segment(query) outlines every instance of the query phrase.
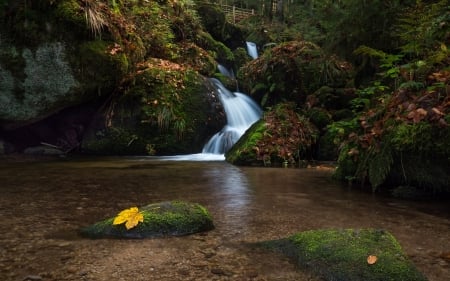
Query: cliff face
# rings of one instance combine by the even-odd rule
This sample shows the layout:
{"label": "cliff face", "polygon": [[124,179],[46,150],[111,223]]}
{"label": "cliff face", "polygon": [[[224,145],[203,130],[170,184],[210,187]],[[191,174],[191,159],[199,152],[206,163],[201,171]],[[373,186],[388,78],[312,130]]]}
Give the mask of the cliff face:
{"label": "cliff face", "polygon": [[[125,145],[122,153],[145,153],[151,151],[155,153],[167,152],[178,153],[176,145],[168,149],[165,145],[168,139],[179,144],[180,151],[188,152],[188,147],[197,150],[199,145],[193,147],[192,143],[204,143],[215,129],[224,125],[225,118],[211,118],[222,110],[217,105],[207,84],[202,77],[214,75],[221,54],[227,55],[226,61],[233,61],[233,54],[225,45],[214,40],[202,27],[193,6],[184,1],[103,1],[75,0],[9,1],[0,1],[2,8],[0,15],[0,141],[8,147],[7,152],[20,151],[29,146],[48,143],[67,151],[83,148],[84,138],[89,135],[89,143],[102,142],[113,132],[126,130],[123,142],[141,144],[130,151]],[[193,116],[190,108],[204,110],[208,113]],[[89,152],[97,153],[95,146],[89,146]],[[102,148],[101,153],[109,153]],[[157,114],[166,111],[166,115]]]}

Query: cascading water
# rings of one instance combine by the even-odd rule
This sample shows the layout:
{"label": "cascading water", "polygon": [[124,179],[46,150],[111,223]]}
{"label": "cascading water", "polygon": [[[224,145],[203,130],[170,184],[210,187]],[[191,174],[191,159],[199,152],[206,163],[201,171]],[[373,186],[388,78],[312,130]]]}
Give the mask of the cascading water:
{"label": "cascading water", "polygon": [[229,91],[219,80],[212,78],[211,80],[217,88],[223,106],[227,117],[227,125],[219,132],[214,135],[204,147],[202,153],[217,154],[223,154],[230,149],[252,124],[260,119],[262,111],[258,105],[248,96],[242,93]]}
{"label": "cascading water", "polygon": [[[224,154],[234,145],[250,126],[261,118],[262,112],[261,108],[248,96],[239,92],[230,92],[218,79],[212,78],[210,79],[215,86],[219,94],[219,97],[224,108],[227,119],[227,124],[222,130],[214,135],[203,148],[202,153],[182,155],[157,157],[161,160],[172,160],[181,161],[185,160],[192,161],[210,161],[225,160]],[[256,44],[252,42],[246,42],[248,54],[254,59],[258,59],[258,54]],[[228,70],[225,66],[219,64],[218,69],[221,74],[234,79],[234,74],[232,70]]]}
{"label": "cascading water", "polygon": [[221,74],[230,78],[235,78],[235,76],[233,70],[231,69],[226,68],[224,65],[220,64],[219,63],[217,67],[218,69]]}
{"label": "cascading water", "polygon": [[231,92],[218,80],[214,78],[210,79],[216,88],[225,111],[227,119],[227,123],[222,130],[213,136],[204,147],[202,153],[184,155],[166,156],[158,157],[155,159],[163,160],[186,161],[220,161],[225,160],[224,153],[230,149],[232,145],[234,145],[250,126],[261,118],[262,112],[261,108],[248,96],[239,92]]}
{"label": "cascading water", "polygon": [[257,59],[258,57],[258,53],[256,44],[252,42],[246,42],[247,50],[247,51],[249,55],[250,56],[254,59]]}

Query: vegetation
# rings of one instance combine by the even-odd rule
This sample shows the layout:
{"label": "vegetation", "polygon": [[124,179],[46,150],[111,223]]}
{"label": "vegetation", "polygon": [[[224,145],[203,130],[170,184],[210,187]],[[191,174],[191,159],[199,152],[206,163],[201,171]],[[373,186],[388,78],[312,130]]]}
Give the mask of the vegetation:
{"label": "vegetation", "polygon": [[[449,124],[450,56],[450,8],[445,0],[423,1],[328,1],[233,1],[234,5],[255,10],[256,14],[235,24],[230,24],[219,6],[211,2],[175,1],[111,1],[73,0],[10,1],[4,0],[0,2],[2,27],[0,82],[1,90],[0,121],[4,122],[7,115],[26,122],[37,120],[50,112],[68,106],[100,97],[107,101],[104,107],[105,126],[90,134],[99,137],[89,144],[98,151],[114,153],[145,153],[170,154],[197,151],[223,120],[214,119],[216,103],[203,75],[220,77],[216,70],[218,62],[235,68],[239,87],[257,100],[266,110],[265,119],[251,128],[245,138],[227,159],[233,163],[298,162],[302,159],[338,160],[335,178],[370,185],[373,191],[403,186],[434,193],[450,192]],[[244,49],[246,40],[258,43],[260,58],[251,61]],[[37,72],[53,81],[50,85],[45,84]]]}
{"label": "vegetation", "polygon": [[[359,97],[352,101],[355,118],[330,125],[330,129],[342,133],[341,137],[336,133],[336,141],[343,143],[338,161],[339,167],[336,174],[337,178],[363,182],[368,181],[374,190],[383,185],[399,185],[414,186],[436,193],[450,191],[450,179],[448,173],[450,166],[449,149],[449,94],[448,96],[450,54],[445,43],[450,37],[449,26],[448,8],[442,0],[432,4],[419,3],[406,11],[395,26],[396,36],[401,42],[397,53],[388,53],[365,46],[359,47],[354,53],[375,61],[378,67],[377,75],[371,84],[358,90]],[[410,31],[418,29],[425,31],[417,37]],[[422,17],[417,14],[426,13]]]}
{"label": "vegetation", "polygon": [[270,241],[261,243],[266,247],[281,252],[294,259],[300,267],[306,268],[325,280],[393,280],[427,280],[416,268],[410,260],[406,257],[396,239],[388,231],[373,229],[331,229],[329,230],[313,230],[298,233],[285,239]]}
{"label": "vegetation", "polygon": [[152,238],[170,236],[181,236],[210,230],[214,228],[211,216],[207,210],[202,206],[198,204],[179,201],[164,202],[151,204],[139,209],[135,207],[122,211],[115,217],[107,219],[84,228],[80,231],[82,235],[91,238],[131,238],[135,239],[142,238]]}
{"label": "vegetation", "polygon": [[279,166],[282,164],[286,166],[300,164],[304,160],[311,158],[311,147],[315,142],[317,135],[317,129],[304,117],[296,113],[294,103],[281,103],[272,108],[267,110],[262,119],[251,127],[248,133],[241,138],[226,154],[227,161],[236,164],[246,164],[270,166],[272,165]]}

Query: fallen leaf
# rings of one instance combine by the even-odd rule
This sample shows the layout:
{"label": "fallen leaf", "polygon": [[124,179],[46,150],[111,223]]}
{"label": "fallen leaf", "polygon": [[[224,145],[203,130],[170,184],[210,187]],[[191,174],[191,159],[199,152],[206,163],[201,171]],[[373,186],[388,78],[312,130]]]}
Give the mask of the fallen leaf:
{"label": "fallen leaf", "polygon": [[115,218],[113,222],[113,225],[117,225],[125,223],[125,226],[127,230],[128,230],[136,226],[139,222],[143,222],[144,221],[143,214],[139,211],[137,207],[134,207],[127,209],[120,212]]}
{"label": "fallen leaf", "polygon": [[373,265],[374,264],[377,262],[377,256],[373,255],[369,255],[367,258],[367,262],[369,265]]}

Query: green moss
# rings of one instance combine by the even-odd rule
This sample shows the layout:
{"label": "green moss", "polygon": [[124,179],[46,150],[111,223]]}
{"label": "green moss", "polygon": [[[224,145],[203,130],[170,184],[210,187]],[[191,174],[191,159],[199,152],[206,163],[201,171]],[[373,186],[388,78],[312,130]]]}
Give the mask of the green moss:
{"label": "green moss", "polygon": [[293,103],[280,103],[264,113],[263,122],[257,123],[250,128],[232,148],[232,149],[225,154],[226,159],[231,163],[235,164],[256,165],[254,164],[265,165],[283,165],[287,162],[291,164],[299,163],[301,158],[305,159],[311,156],[311,147],[315,143],[318,133],[317,129],[303,116],[299,115],[295,110]]}
{"label": "green moss", "polygon": [[96,135],[83,143],[83,152],[88,153],[106,155],[141,155],[146,154],[147,141],[132,130],[120,127],[110,127],[96,133]]}
{"label": "green moss", "polygon": [[323,108],[314,107],[308,110],[307,109],[306,115],[310,120],[319,130],[324,128],[328,125],[332,123],[331,115],[327,110]]}
{"label": "green moss", "polygon": [[99,40],[92,41],[87,41],[80,45],[79,49],[80,55],[79,59],[84,72],[81,73],[83,79],[89,86],[89,81],[96,85],[101,85],[106,88],[114,87],[121,78],[127,73],[129,65],[128,64],[128,60],[126,54],[120,53],[113,54],[110,52],[114,44],[110,42]]}
{"label": "green moss", "polygon": [[[344,229],[340,230],[333,229],[329,230],[315,230],[302,232],[285,239],[266,242],[263,245],[282,252],[295,259],[301,267],[310,270],[325,280],[368,281],[374,280],[381,281],[393,281],[404,280],[413,281],[426,279],[414,266],[404,254],[401,247],[394,237],[388,231],[372,229]],[[378,258],[376,264],[368,264],[367,259],[369,255],[374,255]]]}
{"label": "green moss", "polygon": [[86,30],[87,26],[85,12],[84,14],[83,9],[80,5],[79,1],[73,0],[68,0],[64,1],[59,1],[55,10],[55,14],[59,19],[64,21],[75,27],[79,29]]}
{"label": "green moss", "polygon": [[150,238],[170,236],[181,236],[210,230],[214,228],[211,216],[206,208],[196,203],[191,203],[180,201],[171,201],[152,204],[140,208],[140,211],[143,215],[144,221],[131,229],[127,230],[124,224],[118,225],[113,225],[114,218],[110,218],[87,227],[81,230],[81,235],[91,238]]}
{"label": "green moss", "polygon": [[250,127],[246,132],[226,154],[226,161],[235,165],[250,165],[261,166],[265,165],[263,159],[257,159],[255,148],[257,143],[263,136],[266,129],[265,125],[265,121],[259,120]]}

